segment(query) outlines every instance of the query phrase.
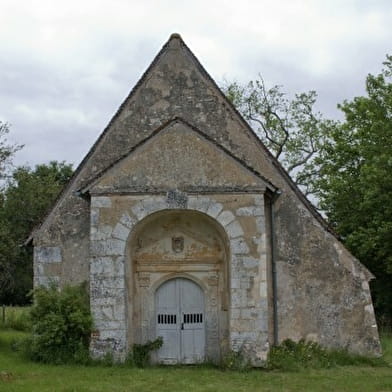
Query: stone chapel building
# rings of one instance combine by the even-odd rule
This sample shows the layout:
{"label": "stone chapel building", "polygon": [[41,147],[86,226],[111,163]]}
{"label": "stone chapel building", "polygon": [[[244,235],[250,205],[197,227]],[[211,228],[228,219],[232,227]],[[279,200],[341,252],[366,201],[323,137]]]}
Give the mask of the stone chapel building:
{"label": "stone chapel building", "polygon": [[218,361],[227,350],[243,350],[256,366],[264,361],[271,346],[286,339],[310,339],[328,347],[344,347],[353,352],[376,355],[380,353],[380,345],[368,283],[373,275],[348,252],[315,209],[297,188],[289,176],[223,94],[178,34],[173,34],[121,106],[82,162],[41,226],[32,235],[34,250],[34,286],[56,282],[60,285],[88,282],[95,329],[91,342],[91,353],[97,357],[111,351],[121,360],[132,345],[162,336],[165,344],[153,357],[159,363],[192,363],[208,359]]}

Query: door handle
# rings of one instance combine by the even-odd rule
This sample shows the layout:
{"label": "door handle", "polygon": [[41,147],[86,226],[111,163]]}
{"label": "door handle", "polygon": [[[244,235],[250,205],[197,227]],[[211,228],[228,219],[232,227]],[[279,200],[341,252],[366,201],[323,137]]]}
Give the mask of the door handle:
{"label": "door handle", "polygon": [[184,330],[184,323],[181,323],[181,330]]}

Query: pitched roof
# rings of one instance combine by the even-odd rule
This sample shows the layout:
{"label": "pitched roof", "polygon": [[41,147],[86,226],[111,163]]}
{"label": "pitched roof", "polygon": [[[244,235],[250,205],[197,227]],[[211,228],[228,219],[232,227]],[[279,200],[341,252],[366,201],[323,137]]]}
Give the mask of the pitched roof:
{"label": "pitched roof", "polygon": [[[236,118],[240,123],[253,141],[264,153],[272,164],[292,190],[316,219],[325,229],[337,237],[326,221],[318,212],[312,204],[297,187],[289,175],[257,136],[253,130],[232,104],[224,95],[215,82],[207,72],[181,38],[179,34],[172,34],[137,83],[123,102],[95,143],[76,169],[68,184],[58,197],[46,216],[41,226],[33,231],[28,240],[29,241],[34,237],[34,233],[45,226],[49,220],[54,210],[70,192],[84,187],[94,176],[90,176],[84,180],[81,175],[83,170],[94,154],[101,145],[113,126],[120,117],[126,106],[131,101],[146,82],[159,62],[170,50],[175,48],[180,50],[183,56],[188,56],[192,61],[194,66],[203,77],[211,83],[214,88],[215,92],[221,96],[227,106],[234,114]],[[252,167],[242,159],[230,152],[229,153],[249,168]],[[105,170],[119,160],[116,158],[101,170]],[[166,120],[169,121],[174,120],[175,117]],[[268,179],[264,178],[267,181],[271,183]],[[135,144],[131,148],[135,148]]]}

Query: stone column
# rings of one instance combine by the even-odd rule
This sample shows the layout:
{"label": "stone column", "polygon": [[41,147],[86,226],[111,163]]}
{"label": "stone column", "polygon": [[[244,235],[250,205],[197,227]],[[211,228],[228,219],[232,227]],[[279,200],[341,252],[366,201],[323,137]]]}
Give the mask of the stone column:
{"label": "stone column", "polygon": [[248,228],[246,237],[237,230],[234,236],[229,230],[231,249],[231,311],[230,320],[231,342],[232,349],[236,351],[243,351],[251,360],[254,366],[261,365],[266,358],[269,349],[268,338],[268,313],[266,264],[267,260],[264,209],[264,200],[263,195],[254,195],[254,204],[236,210],[234,222],[240,223],[248,221],[248,227],[254,227],[253,232]]}
{"label": "stone column", "polygon": [[108,353],[112,353],[116,359],[121,360],[126,356],[126,320],[125,297],[126,293],[125,285],[124,255],[126,240],[118,227],[113,228],[107,225],[101,225],[99,221],[100,211],[105,208],[111,208],[111,200],[107,197],[97,197],[93,196],[91,201],[90,264],[90,301],[95,330],[92,336],[90,349],[93,357],[101,357]]}

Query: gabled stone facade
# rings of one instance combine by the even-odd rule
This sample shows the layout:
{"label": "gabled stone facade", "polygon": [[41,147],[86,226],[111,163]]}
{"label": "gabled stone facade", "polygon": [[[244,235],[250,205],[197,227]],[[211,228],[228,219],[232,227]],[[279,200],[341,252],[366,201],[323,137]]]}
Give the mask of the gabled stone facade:
{"label": "gabled stone facade", "polygon": [[[219,90],[216,85],[178,35],[172,35],[83,161],[42,225],[33,235],[35,285],[44,285],[53,280],[61,285],[88,281],[96,330],[91,339],[91,351],[96,357],[111,352],[122,359],[132,344],[154,339],[159,331],[167,333],[165,349],[157,353],[154,360],[164,363],[188,363],[209,359],[218,361],[227,350],[244,350],[256,366],[262,364],[271,346],[285,339],[311,339],[329,347],[345,347],[354,352],[378,355],[380,347],[368,282],[373,277],[343,246],[285,172]],[[167,296],[174,287],[186,287],[199,287],[202,299],[196,305],[182,295],[172,302]],[[197,317],[188,316],[184,308],[198,305]],[[159,309],[168,309],[177,299],[179,305],[167,315]],[[170,345],[178,339],[181,349],[171,352]],[[167,323],[167,331],[160,324]]]}

